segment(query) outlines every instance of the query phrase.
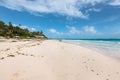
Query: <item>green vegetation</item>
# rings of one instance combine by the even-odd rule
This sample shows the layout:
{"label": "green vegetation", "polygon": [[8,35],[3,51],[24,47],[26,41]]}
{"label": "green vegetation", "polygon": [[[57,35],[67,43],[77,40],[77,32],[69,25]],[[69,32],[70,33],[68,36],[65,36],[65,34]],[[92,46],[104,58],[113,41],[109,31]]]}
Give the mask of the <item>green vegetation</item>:
{"label": "green vegetation", "polygon": [[26,28],[27,29],[20,28],[20,24],[19,26],[13,26],[11,22],[8,23],[10,24],[6,24],[2,21],[0,21],[0,36],[2,36],[6,38],[13,38],[26,39],[37,38],[42,39],[46,39],[48,38],[44,35],[42,31],[41,32],[37,31],[39,32],[34,31],[30,31]]}

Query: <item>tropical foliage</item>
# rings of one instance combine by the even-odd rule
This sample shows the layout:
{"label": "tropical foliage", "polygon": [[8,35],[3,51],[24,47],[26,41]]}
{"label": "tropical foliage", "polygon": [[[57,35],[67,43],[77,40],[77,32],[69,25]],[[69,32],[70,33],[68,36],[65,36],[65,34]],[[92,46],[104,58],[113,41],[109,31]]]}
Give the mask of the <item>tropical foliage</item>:
{"label": "tropical foliage", "polygon": [[12,26],[14,25],[10,22],[7,24],[6,24],[2,21],[0,21],[0,36],[2,36],[6,38],[19,38],[23,39],[34,38],[42,38],[46,39],[47,37],[43,34],[42,30],[41,32],[37,31],[39,32],[33,31],[31,31],[26,28],[24,29],[19,26],[21,25],[17,26]]}

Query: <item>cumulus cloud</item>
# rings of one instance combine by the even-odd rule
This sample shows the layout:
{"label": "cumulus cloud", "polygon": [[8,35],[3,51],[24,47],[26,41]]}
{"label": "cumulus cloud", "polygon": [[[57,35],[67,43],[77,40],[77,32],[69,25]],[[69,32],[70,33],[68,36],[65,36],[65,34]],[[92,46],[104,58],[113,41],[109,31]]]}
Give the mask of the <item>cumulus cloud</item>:
{"label": "cumulus cloud", "polygon": [[113,1],[109,2],[110,5],[115,6],[120,6],[120,0],[111,0]]}
{"label": "cumulus cloud", "polygon": [[94,26],[85,26],[84,28],[85,32],[94,33],[96,33],[97,32]]}
{"label": "cumulus cloud", "polygon": [[98,34],[100,33],[98,32],[97,31],[94,26],[86,26],[82,29],[79,29],[73,26],[66,26],[67,32],[60,32],[57,30],[53,28],[52,28],[48,30],[49,34],[52,34],[56,36],[63,36],[61,37],[65,36],[69,37],[67,36],[78,36],[83,35],[87,33],[88,34],[89,32],[89,35]]}
{"label": "cumulus cloud", "polygon": [[57,31],[56,29],[52,28],[48,30],[49,32],[53,34],[62,35],[63,33]]}
{"label": "cumulus cloud", "polygon": [[[36,30],[34,27],[30,27],[23,25],[19,27],[23,28],[21,29],[27,29],[31,31],[36,31]],[[18,26],[20,25],[14,24],[12,25],[14,26]]]}
{"label": "cumulus cloud", "polygon": [[[29,12],[33,14],[37,14],[38,15],[42,13],[51,13],[56,14],[56,13],[60,15],[67,16],[77,17],[87,19],[88,17],[88,15],[86,15],[80,10],[84,7],[86,7],[86,5],[94,5],[98,3],[103,3],[107,1],[108,0],[1,0],[0,2],[0,6],[3,6],[10,9],[20,11],[25,11]],[[94,11],[99,11],[95,9],[94,9]]]}
{"label": "cumulus cloud", "polygon": [[80,30],[77,30],[76,27],[73,27],[67,26],[68,29],[70,34],[79,34],[80,32]]}
{"label": "cumulus cloud", "polygon": [[80,35],[82,33],[81,30],[80,30],[73,26],[66,26],[66,32],[60,32],[53,28],[49,29],[48,31],[49,33],[57,36],[58,35],[59,36],[63,36],[61,37],[66,36],[68,37],[69,36],[73,36]]}
{"label": "cumulus cloud", "polygon": [[102,9],[94,8],[88,8],[90,9],[86,10],[86,13],[94,11],[95,12],[100,12],[101,10]]}
{"label": "cumulus cloud", "polygon": [[81,8],[77,7],[77,4],[78,0],[63,0],[65,1],[61,0],[1,0],[0,3],[0,5],[13,10],[22,11],[27,11],[31,13],[57,13],[61,15],[70,16],[83,18],[87,18],[79,9]]}
{"label": "cumulus cloud", "polygon": [[86,4],[90,4],[94,6],[95,5],[99,3],[104,3],[109,0],[79,0],[81,5],[82,3],[83,5],[81,6],[86,6]]}
{"label": "cumulus cloud", "polygon": [[36,29],[34,28],[30,28],[31,31],[36,31]]}
{"label": "cumulus cloud", "polygon": [[[26,11],[34,15],[38,15],[36,16],[40,15],[40,17],[42,13],[44,13],[49,14],[47,13],[56,14],[62,15],[64,16],[77,17],[85,19],[88,19],[88,15],[85,14],[87,13],[83,13],[82,10],[83,8],[88,6],[89,5],[93,6],[94,7],[95,5],[100,3],[107,4],[114,6],[120,6],[120,0],[63,0],[65,1],[61,0],[0,0],[0,6],[3,6],[10,9],[20,11]],[[99,12],[101,10],[99,9],[94,8],[86,10],[89,11],[87,12],[92,11]]]}
{"label": "cumulus cloud", "polygon": [[52,29],[49,30],[49,32],[54,33],[58,32],[56,30],[52,28]]}
{"label": "cumulus cloud", "polygon": [[67,26],[66,29],[67,27],[67,32],[62,33],[64,32],[60,32],[53,28],[49,29],[48,31],[53,34],[60,35],[74,35],[82,33],[79,31],[81,30],[76,29],[76,27]]}
{"label": "cumulus cloud", "polygon": [[30,30],[31,31],[35,31],[37,30],[33,27],[30,27],[23,25],[19,27],[21,27],[21,28]]}
{"label": "cumulus cloud", "polygon": [[100,12],[102,10],[99,8],[90,8],[86,10],[85,13],[86,14],[90,15],[89,14],[89,12]]}

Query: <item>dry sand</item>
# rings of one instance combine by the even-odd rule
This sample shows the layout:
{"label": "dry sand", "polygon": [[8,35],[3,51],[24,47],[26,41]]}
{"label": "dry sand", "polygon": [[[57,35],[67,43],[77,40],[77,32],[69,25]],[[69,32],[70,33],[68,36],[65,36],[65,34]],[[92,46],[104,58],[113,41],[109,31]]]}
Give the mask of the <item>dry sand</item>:
{"label": "dry sand", "polygon": [[9,41],[4,41],[0,42],[0,80],[120,80],[120,61],[99,53],[90,49],[79,46],[74,45],[60,42],[51,40],[39,41],[32,40],[30,41],[19,41],[15,42]]}

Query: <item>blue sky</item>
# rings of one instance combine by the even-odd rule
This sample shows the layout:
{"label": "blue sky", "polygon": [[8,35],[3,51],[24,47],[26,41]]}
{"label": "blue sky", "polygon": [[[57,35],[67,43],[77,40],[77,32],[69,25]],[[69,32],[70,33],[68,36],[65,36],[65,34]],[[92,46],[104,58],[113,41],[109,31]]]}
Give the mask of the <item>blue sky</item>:
{"label": "blue sky", "polygon": [[47,37],[52,38],[120,38],[120,0],[0,0],[0,20],[2,20],[7,23],[10,22],[11,22],[15,25],[21,24],[22,29],[23,28],[27,28],[32,31],[40,31],[42,30]]}

